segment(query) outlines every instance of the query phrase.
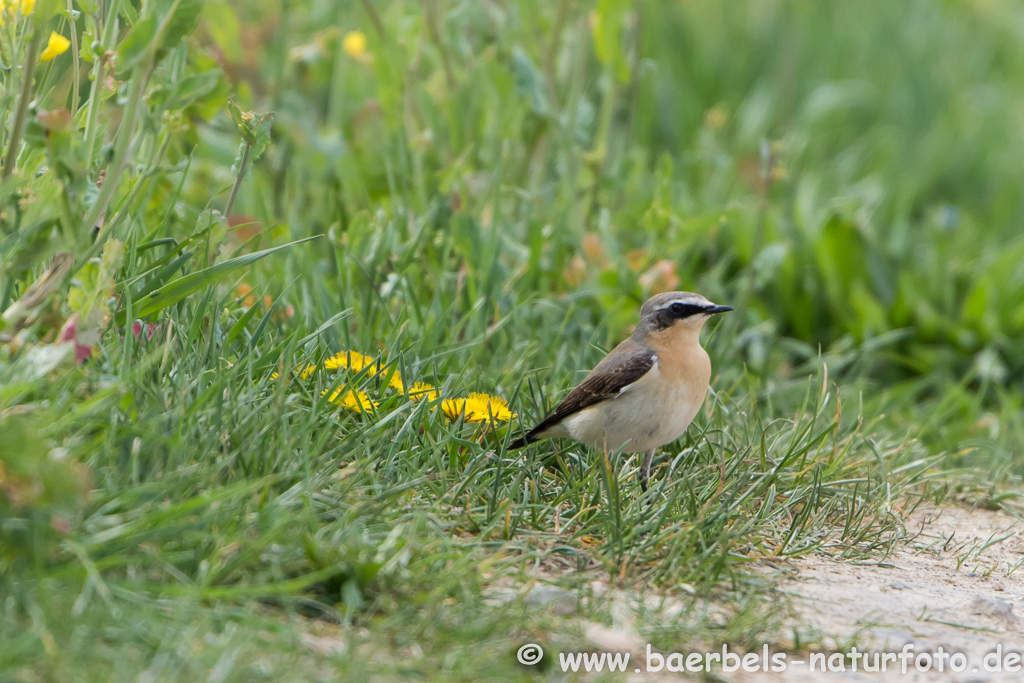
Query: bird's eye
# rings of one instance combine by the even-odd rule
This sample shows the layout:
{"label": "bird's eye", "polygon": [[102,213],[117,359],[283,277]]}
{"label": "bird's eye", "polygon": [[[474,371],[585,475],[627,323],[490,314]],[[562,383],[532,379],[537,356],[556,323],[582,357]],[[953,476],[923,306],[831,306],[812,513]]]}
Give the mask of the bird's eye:
{"label": "bird's eye", "polygon": [[678,302],[671,304],[670,309],[673,315],[680,316],[684,315],[687,311],[687,307],[683,304]]}

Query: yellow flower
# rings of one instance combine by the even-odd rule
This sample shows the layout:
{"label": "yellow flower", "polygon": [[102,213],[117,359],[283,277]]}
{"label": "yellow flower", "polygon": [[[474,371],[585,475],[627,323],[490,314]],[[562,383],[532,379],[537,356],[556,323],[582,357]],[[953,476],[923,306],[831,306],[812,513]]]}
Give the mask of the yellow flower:
{"label": "yellow flower", "polygon": [[399,372],[396,370],[391,376],[389,382],[389,387],[398,391],[404,393],[405,390],[404,383]]}
{"label": "yellow flower", "polygon": [[483,416],[480,421],[484,421],[492,419],[501,422],[506,422],[518,416],[511,412],[507,401],[501,397],[489,395],[484,393],[478,393],[474,392],[469,394],[467,401],[467,407],[477,413]]}
{"label": "yellow flower", "polygon": [[[365,413],[370,412],[378,407],[378,402],[372,400],[365,392],[353,390],[343,386],[334,390],[330,395],[328,400],[350,411],[361,413]],[[326,389],[322,395],[328,393]]]}
{"label": "yellow flower", "polygon": [[[300,366],[295,368],[294,372],[299,374],[301,379],[306,379],[312,375],[315,371],[317,369],[315,365],[308,364],[303,368]],[[271,374],[270,379],[275,380],[279,378],[279,373],[275,371]]]}
{"label": "yellow flower", "polygon": [[345,52],[358,61],[364,62],[368,60],[369,56],[366,50],[367,46],[367,39],[364,33],[360,31],[351,31],[345,35],[342,42],[342,46]]}
{"label": "yellow flower", "polygon": [[71,45],[71,41],[57,33],[56,31],[50,31],[50,41],[46,44],[46,48],[39,56],[39,61],[48,61],[57,55],[65,53]]}
{"label": "yellow flower", "polygon": [[511,412],[506,401],[499,397],[481,393],[471,393],[467,399],[449,399],[442,401],[442,410],[448,419],[453,421],[463,414],[465,422],[506,422],[517,416]]}
{"label": "yellow flower", "polygon": [[[23,16],[27,16],[33,12],[36,4],[36,0],[20,0],[20,11]],[[52,42],[52,35],[51,40]]]}
{"label": "yellow flower", "polygon": [[328,369],[335,369],[346,368],[354,372],[359,372],[367,368],[367,376],[373,376],[380,370],[374,360],[370,357],[354,351],[346,351],[337,354],[327,359],[324,363],[324,367]]}
{"label": "yellow flower", "polygon": [[413,401],[419,401],[425,399],[432,401],[436,400],[438,396],[438,392],[434,386],[428,383],[422,382],[415,382],[409,392],[409,398]]}
{"label": "yellow flower", "polygon": [[[442,402],[441,406],[443,412],[449,421],[455,421],[465,412],[466,404],[466,399],[461,398],[459,399],[447,399]],[[467,413],[466,421],[473,421]]]}

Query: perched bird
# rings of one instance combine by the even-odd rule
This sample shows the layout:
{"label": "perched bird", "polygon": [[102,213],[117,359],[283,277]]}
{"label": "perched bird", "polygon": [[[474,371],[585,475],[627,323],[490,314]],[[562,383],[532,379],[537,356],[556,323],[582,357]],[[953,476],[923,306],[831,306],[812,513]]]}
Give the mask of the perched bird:
{"label": "perched bird", "polygon": [[566,437],[595,448],[644,454],[640,474],[642,489],[646,491],[655,449],[680,438],[697,413],[705,397],[711,375],[711,360],[700,344],[700,331],[711,315],[733,310],[730,306],[715,305],[701,295],[687,292],[669,292],[656,295],[643,304],[638,325],[632,335],[617,346],[557,406],[553,412],[523,437],[512,442],[508,449],[515,449],[544,438]]}

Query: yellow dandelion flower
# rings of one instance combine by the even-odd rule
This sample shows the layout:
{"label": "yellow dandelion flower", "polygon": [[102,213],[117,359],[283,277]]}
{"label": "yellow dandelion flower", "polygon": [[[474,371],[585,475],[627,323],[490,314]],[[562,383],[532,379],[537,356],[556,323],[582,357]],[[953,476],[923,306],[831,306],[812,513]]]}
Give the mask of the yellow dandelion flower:
{"label": "yellow dandelion flower", "polygon": [[33,12],[36,4],[36,0],[20,0],[20,11],[23,16],[27,16]]}
{"label": "yellow dandelion flower", "polygon": [[404,383],[400,374],[397,370],[390,376],[389,382],[389,387],[397,391],[404,393],[405,389]]}
{"label": "yellow dandelion flower", "polygon": [[324,363],[325,368],[334,370],[343,368],[347,368],[353,372],[359,372],[367,368],[367,376],[373,376],[380,370],[374,360],[370,357],[355,351],[344,351],[333,356],[327,359]]}
{"label": "yellow dandelion flower", "polygon": [[47,46],[42,52],[39,58],[41,62],[47,62],[64,53],[70,46],[70,40],[60,34],[51,31]]}
{"label": "yellow dandelion flower", "polygon": [[[447,399],[442,401],[441,407],[444,414],[449,421],[455,421],[466,412],[466,399],[460,398],[458,399]],[[470,415],[466,415],[466,421],[476,421],[470,419]]]}
{"label": "yellow dandelion flower", "polygon": [[467,413],[471,411],[482,416],[479,421],[485,421],[492,420],[500,422],[506,422],[518,416],[511,412],[507,401],[500,397],[482,393],[475,392],[469,394],[467,401]]}
{"label": "yellow dandelion flower", "polygon": [[[317,369],[315,365],[307,364],[304,368],[301,366],[295,368],[293,373],[299,374],[301,379],[308,379],[315,371]],[[275,380],[279,378],[279,373],[275,371],[271,374],[270,379]]]}
{"label": "yellow dandelion flower", "polygon": [[363,61],[367,58],[367,39],[364,33],[360,31],[350,31],[344,36],[342,44],[344,51],[356,60]]}
{"label": "yellow dandelion flower", "polygon": [[439,394],[435,387],[429,383],[421,382],[415,382],[409,392],[409,398],[413,401],[419,401],[425,399],[431,401],[436,400]]}
{"label": "yellow dandelion flower", "polygon": [[[379,403],[369,398],[368,394],[362,391],[353,390],[343,386],[333,390],[327,400],[351,411],[361,413],[367,413],[377,408]],[[326,394],[328,390],[324,390],[323,394]]]}
{"label": "yellow dandelion flower", "polygon": [[442,401],[442,410],[447,418],[451,421],[456,421],[461,415],[466,422],[506,422],[517,416],[511,412],[506,401],[499,397],[481,393],[471,393],[468,398],[450,399]]}

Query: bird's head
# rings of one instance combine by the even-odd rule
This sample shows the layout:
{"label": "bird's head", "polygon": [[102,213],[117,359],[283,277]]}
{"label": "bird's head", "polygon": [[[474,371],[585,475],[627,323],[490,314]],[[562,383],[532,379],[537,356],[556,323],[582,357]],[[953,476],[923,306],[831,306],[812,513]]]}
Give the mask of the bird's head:
{"label": "bird's head", "polygon": [[714,304],[699,294],[687,292],[667,292],[656,295],[645,302],[641,308],[639,329],[651,333],[671,329],[699,331],[712,315],[733,310],[732,307]]}

